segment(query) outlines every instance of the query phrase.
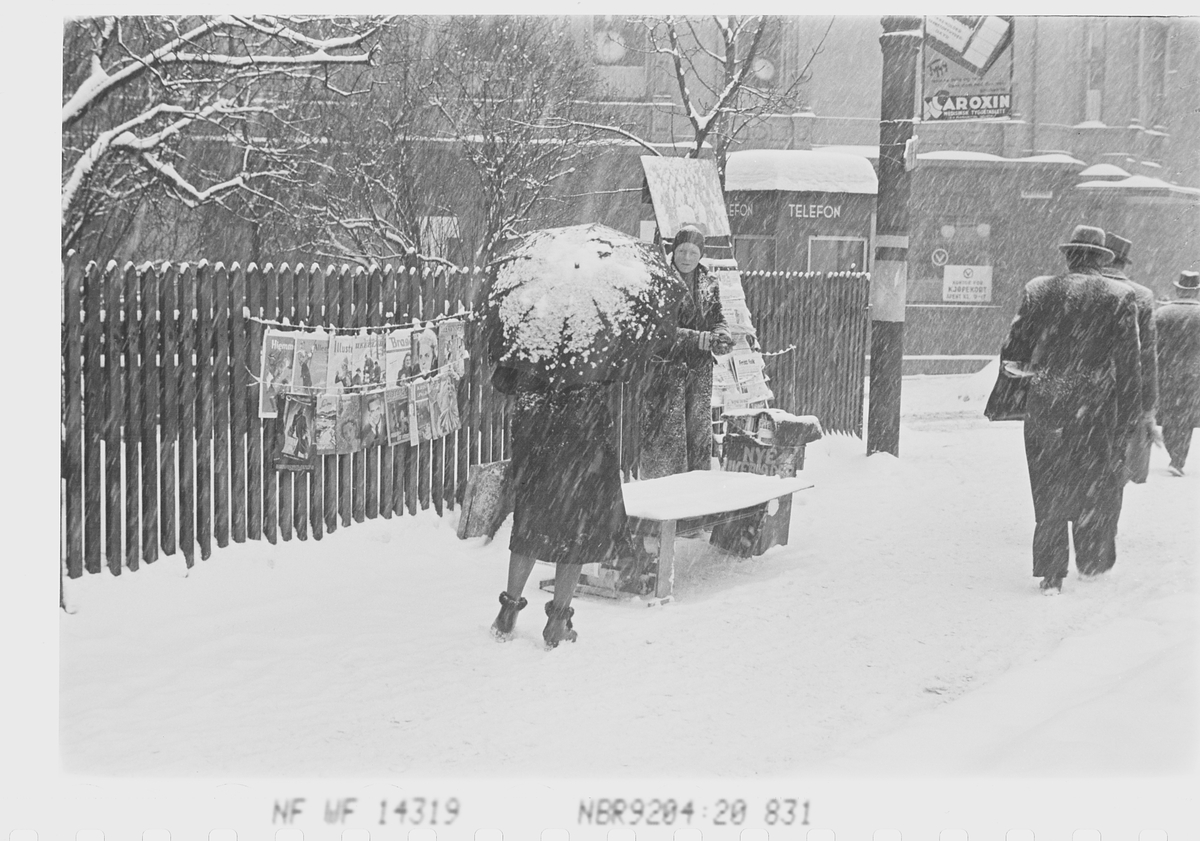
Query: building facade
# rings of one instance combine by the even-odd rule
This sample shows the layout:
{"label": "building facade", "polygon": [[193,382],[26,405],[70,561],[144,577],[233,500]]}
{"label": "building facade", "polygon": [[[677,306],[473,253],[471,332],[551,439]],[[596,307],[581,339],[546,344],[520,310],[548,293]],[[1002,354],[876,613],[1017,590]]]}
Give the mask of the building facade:
{"label": "building facade", "polygon": [[[1181,270],[1200,270],[1200,18],[1018,17],[1012,21],[1012,117],[917,123],[918,153],[912,174],[911,221],[905,341],[906,370],[948,370],[946,356],[968,358],[995,354],[1025,281],[1064,268],[1058,246],[1078,223],[1096,224],[1133,240],[1133,276],[1164,299]],[[789,17],[765,56],[765,69],[787,79],[820,44],[797,112],[768,117],[743,135],[734,150],[825,150],[877,160],[882,58],[878,17]],[[691,131],[678,106],[677,86],[669,63],[646,52],[636,24],[617,18],[588,18],[577,22],[594,45],[626,40],[626,49],[597,49],[597,70],[610,95],[643,137],[662,144],[687,143]],[[578,209],[582,218],[594,218],[633,232],[651,215],[634,197],[641,177],[636,158],[646,150],[630,145],[597,164],[589,179],[599,198]],[[735,250],[759,269],[804,272],[810,267],[797,249],[780,241],[786,225],[768,234],[734,218]],[[817,204],[800,194],[773,197],[774,206]],[[738,193],[732,205],[744,208],[747,196]]]}

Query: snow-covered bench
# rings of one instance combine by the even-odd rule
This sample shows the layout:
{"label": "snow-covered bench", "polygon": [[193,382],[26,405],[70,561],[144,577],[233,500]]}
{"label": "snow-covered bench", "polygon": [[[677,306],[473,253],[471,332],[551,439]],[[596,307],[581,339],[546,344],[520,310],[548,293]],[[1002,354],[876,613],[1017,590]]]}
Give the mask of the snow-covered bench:
{"label": "snow-covered bench", "polygon": [[639,552],[639,561],[647,564],[648,568],[625,571],[621,578],[626,583],[640,578],[657,599],[667,599],[672,595],[674,582],[674,541],[677,536],[712,528],[712,543],[722,549],[743,555],[758,555],[775,545],[787,545],[793,493],[814,487],[814,482],[800,477],[786,478],[749,473],[701,470],[654,479],[626,483],[623,488],[625,506],[635,544],[642,543],[646,552]]}

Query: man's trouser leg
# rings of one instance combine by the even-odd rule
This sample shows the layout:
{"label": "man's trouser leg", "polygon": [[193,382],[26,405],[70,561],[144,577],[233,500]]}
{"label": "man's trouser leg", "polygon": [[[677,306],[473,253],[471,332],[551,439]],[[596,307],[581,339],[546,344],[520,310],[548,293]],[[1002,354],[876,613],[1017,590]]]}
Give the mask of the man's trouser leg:
{"label": "man's trouser leg", "polygon": [[1053,518],[1038,521],[1035,526],[1033,541],[1033,576],[1052,579],[1060,579],[1066,576],[1069,564],[1069,551],[1068,524],[1065,519]]}
{"label": "man's trouser leg", "polygon": [[1098,574],[1111,569],[1116,560],[1116,545],[1115,541],[1123,497],[1123,486],[1105,488],[1097,496],[1092,506],[1081,514],[1074,524],[1074,536],[1076,552],[1076,566],[1081,574]]}
{"label": "man's trouser leg", "polygon": [[1171,464],[1180,469],[1184,467],[1189,452],[1192,435],[1192,426],[1166,425],[1164,424],[1162,428],[1164,446],[1170,457]]}

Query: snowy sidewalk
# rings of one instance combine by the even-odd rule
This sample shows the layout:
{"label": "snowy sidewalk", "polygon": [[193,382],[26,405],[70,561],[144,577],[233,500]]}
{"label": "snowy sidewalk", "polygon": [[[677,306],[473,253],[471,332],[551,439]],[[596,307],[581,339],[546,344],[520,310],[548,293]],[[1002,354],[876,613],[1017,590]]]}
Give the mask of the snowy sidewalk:
{"label": "snowy sidewalk", "polygon": [[[431,514],[354,525],[319,542],[250,543],[217,552],[184,578],[175,558],[135,573],[69,581],[68,597],[79,611],[61,617],[61,743],[65,771],[96,774],[369,776],[378,774],[744,777],[832,772],[1169,773],[1195,764],[1195,569],[1200,476],[1168,478],[1161,449],[1152,455],[1150,481],[1127,491],[1113,575],[1090,583],[1068,577],[1062,597],[1043,598],[1030,574],[1029,541],[1033,525],[1019,424],[990,424],[981,417],[980,376],[906,379],[901,457],[866,456],[860,440],[836,435],[809,445],[805,473],[818,487],[794,508],[790,544],[745,561],[719,555],[698,541],[680,541],[675,603],[659,608],[588,598],[577,602],[578,643],[545,653],[540,640],[545,594],[534,589],[550,567],[535,569],[514,641],[499,645],[487,634],[505,578],[508,525],[491,544],[454,538],[455,513],[442,520]],[[547,733],[579,732],[567,746]]]}

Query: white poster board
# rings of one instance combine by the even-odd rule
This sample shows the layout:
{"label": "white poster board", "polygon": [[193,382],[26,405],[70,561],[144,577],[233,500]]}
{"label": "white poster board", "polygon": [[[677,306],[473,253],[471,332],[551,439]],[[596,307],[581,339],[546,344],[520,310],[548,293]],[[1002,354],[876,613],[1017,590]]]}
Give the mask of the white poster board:
{"label": "white poster board", "polygon": [[687,224],[695,225],[708,237],[729,237],[731,233],[725,202],[715,164],[712,160],[642,155],[641,159],[659,230],[664,242],[671,240],[680,227]]}
{"label": "white poster board", "polygon": [[987,303],[992,301],[992,265],[958,265],[948,264],[943,267],[943,293],[942,298],[944,302]]}

